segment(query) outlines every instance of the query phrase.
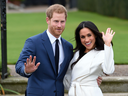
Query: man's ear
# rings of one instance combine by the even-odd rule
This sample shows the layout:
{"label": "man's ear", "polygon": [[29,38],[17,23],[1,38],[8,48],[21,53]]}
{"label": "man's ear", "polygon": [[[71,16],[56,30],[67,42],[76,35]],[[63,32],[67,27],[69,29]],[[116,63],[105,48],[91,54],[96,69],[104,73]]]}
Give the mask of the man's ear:
{"label": "man's ear", "polygon": [[46,21],[48,25],[50,20],[48,17],[47,18],[46,16]]}

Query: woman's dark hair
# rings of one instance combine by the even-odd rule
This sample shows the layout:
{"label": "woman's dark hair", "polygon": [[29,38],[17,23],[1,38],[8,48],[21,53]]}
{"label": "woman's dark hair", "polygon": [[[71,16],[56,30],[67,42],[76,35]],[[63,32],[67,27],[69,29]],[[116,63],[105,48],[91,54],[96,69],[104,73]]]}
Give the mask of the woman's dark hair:
{"label": "woman's dark hair", "polygon": [[80,23],[76,29],[75,32],[76,47],[74,48],[75,52],[74,53],[78,51],[79,49],[79,56],[77,60],[77,61],[74,62],[71,66],[72,69],[73,67],[80,59],[84,54],[85,48],[86,50],[85,46],[82,45],[80,38],[80,34],[79,34],[81,29],[85,28],[89,28],[93,33],[95,35],[96,39],[95,46],[96,44],[95,49],[96,50],[104,50],[104,42],[102,38],[102,33],[100,32],[99,31],[95,24],[93,22],[89,21],[84,21]]}

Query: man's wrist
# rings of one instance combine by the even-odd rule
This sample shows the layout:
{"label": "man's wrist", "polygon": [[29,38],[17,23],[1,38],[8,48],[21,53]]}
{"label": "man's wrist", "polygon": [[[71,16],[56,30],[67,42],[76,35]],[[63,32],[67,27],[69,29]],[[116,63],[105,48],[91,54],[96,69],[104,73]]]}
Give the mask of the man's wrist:
{"label": "man's wrist", "polygon": [[24,71],[25,75],[31,75],[33,73],[26,73],[25,68]]}

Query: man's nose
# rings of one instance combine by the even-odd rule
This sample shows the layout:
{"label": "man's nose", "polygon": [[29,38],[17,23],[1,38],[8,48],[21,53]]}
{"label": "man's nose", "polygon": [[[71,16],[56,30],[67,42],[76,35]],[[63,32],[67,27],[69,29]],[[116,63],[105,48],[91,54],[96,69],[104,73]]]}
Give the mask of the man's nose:
{"label": "man's nose", "polygon": [[60,21],[58,24],[58,27],[62,27],[60,26],[62,25]]}

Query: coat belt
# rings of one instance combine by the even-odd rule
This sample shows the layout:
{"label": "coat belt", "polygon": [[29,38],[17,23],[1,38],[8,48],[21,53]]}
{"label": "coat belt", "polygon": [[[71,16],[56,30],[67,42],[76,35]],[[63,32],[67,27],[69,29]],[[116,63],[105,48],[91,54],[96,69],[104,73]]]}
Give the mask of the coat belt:
{"label": "coat belt", "polygon": [[71,86],[68,93],[68,96],[85,96],[85,95],[82,90],[84,90],[80,87],[85,86],[89,86],[98,87],[98,86],[97,82],[92,80],[93,81],[89,81],[87,82],[86,80],[86,83],[76,82],[72,82]]}
{"label": "coat belt", "polygon": [[84,94],[82,92],[81,86],[79,82],[72,82],[71,86],[69,90],[68,96],[84,96]]}

